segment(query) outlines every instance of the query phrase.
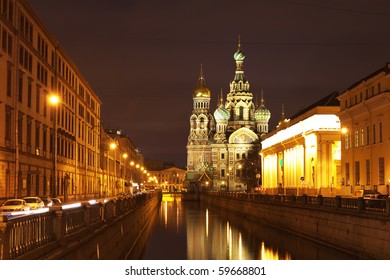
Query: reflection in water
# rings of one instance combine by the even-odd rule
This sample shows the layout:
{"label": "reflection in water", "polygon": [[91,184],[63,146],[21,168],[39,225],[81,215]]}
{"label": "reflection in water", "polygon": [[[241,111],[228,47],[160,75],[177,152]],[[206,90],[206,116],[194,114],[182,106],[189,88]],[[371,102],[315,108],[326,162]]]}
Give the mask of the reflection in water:
{"label": "reflection in water", "polygon": [[186,260],[252,260],[259,259],[263,260],[312,259],[350,259],[354,257],[287,233],[283,232],[249,221],[242,217],[231,214],[194,201],[181,201],[181,196],[164,195],[159,211],[159,216],[152,230],[149,241],[144,249],[142,259],[158,260],[173,259]]}

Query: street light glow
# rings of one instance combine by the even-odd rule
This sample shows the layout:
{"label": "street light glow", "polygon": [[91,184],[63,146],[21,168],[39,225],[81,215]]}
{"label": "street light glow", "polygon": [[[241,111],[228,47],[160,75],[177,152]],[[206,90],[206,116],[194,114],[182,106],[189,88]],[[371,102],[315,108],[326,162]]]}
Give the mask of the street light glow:
{"label": "street light glow", "polygon": [[117,146],[116,143],[112,142],[111,144],[110,142],[110,146],[109,144],[110,149],[116,149]]}
{"label": "street light glow", "polygon": [[59,98],[59,96],[55,94],[51,94],[49,97],[49,103],[52,105],[58,105],[60,101]]}
{"label": "street light glow", "polygon": [[341,132],[342,134],[346,134],[348,131],[348,129],[344,127],[341,129]]}

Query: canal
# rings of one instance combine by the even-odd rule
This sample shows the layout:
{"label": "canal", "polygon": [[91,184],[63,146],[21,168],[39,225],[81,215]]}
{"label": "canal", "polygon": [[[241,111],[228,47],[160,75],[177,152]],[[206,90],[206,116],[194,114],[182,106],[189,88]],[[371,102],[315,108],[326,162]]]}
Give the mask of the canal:
{"label": "canal", "polygon": [[337,250],[297,236],[293,234],[281,231],[243,218],[209,206],[197,201],[182,201],[181,195],[170,195],[164,194],[150,233],[150,236],[143,250],[141,259],[148,260],[268,260],[278,259],[283,260],[293,259],[298,260],[321,260],[356,259],[356,257]]}

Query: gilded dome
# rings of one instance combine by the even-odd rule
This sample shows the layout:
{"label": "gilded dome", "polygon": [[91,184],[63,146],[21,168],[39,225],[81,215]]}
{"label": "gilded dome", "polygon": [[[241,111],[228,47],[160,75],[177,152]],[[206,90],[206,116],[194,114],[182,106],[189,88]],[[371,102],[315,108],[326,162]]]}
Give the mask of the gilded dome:
{"label": "gilded dome", "polygon": [[230,117],[230,114],[228,110],[221,104],[215,111],[214,113],[214,117],[216,121],[217,122],[224,121],[228,121]]}
{"label": "gilded dome", "polygon": [[197,87],[194,89],[193,93],[193,97],[205,97],[210,98],[211,94],[209,89],[207,88],[203,74],[202,65],[201,67],[200,74]]}
{"label": "gilded dome", "polygon": [[206,86],[204,82],[200,82],[205,80],[201,79],[197,87],[194,89],[193,93],[193,97],[209,97],[211,96],[210,91]]}

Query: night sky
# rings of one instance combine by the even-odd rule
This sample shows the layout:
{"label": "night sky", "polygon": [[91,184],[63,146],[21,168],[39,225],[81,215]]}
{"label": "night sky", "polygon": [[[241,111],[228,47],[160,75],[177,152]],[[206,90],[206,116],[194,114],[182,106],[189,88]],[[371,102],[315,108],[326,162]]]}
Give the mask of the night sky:
{"label": "night sky", "polygon": [[186,146],[189,129],[189,120],[192,110],[192,92],[197,83],[201,64],[207,85],[212,93],[212,113],[216,108],[218,96],[222,88],[225,97],[230,83],[234,76],[235,66],[233,55],[237,48],[237,41],[240,34],[242,50],[245,54],[244,70],[254,96],[260,96],[261,89],[264,89],[265,104],[271,112],[270,129],[274,129],[280,117],[283,102],[287,117],[334,91],[343,91],[352,84],[385,65],[390,59],[390,1],[386,0],[254,0],[250,1],[212,0],[157,0],[153,1],[111,0],[29,0],[32,6],[54,36],[73,60],[102,101],[102,120],[104,127],[122,129],[144,153],[146,159],[174,161],[177,166],[184,167],[186,163]]}

